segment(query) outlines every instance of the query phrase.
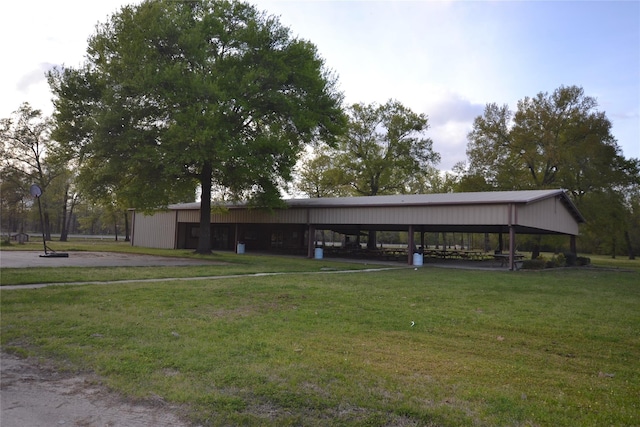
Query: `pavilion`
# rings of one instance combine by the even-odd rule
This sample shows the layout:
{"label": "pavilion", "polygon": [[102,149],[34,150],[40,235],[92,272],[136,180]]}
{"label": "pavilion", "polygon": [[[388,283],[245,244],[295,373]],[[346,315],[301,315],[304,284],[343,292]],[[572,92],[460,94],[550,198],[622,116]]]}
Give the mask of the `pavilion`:
{"label": "pavilion", "polygon": [[[265,251],[299,251],[310,257],[314,256],[316,230],[329,230],[349,235],[358,235],[363,231],[404,231],[408,232],[407,263],[413,265],[413,249],[418,242],[424,247],[424,232],[488,233],[509,234],[508,267],[514,270],[516,258],[516,236],[522,234],[569,235],[571,252],[576,253],[575,237],[579,234],[579,225],[586,221],[563,189],[548,190],[508,191],[329,198],[297,199],[285,200],[287,208],[268,210],[253,208],[245,204],[213,205],[211,217],[211,236],[213,249],[234,250],[240,244],[243,249]],[[172,204],[167,209],[148,214],[133,210],[131,245],[160,248],[196,248],[199,234],[200,203]],[[420,233],[420,242],[414,240],[415,233]]]}

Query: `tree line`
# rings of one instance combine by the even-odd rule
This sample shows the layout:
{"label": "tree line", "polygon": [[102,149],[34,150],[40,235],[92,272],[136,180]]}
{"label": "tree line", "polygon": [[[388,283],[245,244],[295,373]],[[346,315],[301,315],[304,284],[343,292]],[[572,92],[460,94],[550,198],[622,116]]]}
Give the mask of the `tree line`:
{"label": "tree line", "polygon": [[[28,189],[34,182],[42,187],[46,231],[57,230],[63,241],[71,228],[112,225],[127,234],[127,208],[151,211],[173,203],[193,201],[198,193],[202,201],[198,252],[210,253],[210,213],[217,203],[242,200],[261,208],[282,207],[282,193],[298,192],[313,197],[564,188],[587,219],[580,238],[581,251],[634,255],[640,248],[640,160],[625,158],[611,132],[611,123],[579,86],[567,86],[520,100],[514,112],[507,105],[487,104],[483,114],[476,118],[468,136],[467,159],[446,173],[436,169],[440,158],[428,136],[428,115],[415,113],[398,101],[344,106],[336,74],[327,69],[314,44],[296,37],[274,17],[244,2],[203,0],[198,2],[148,1],[123,7],[98,27],[88,42],[86,62],[77,68],[59,67],[46,74],[53,94],[54,116],[46,117],[25,103],[10,117],[1,120],[2,156],[2,230],[14,232],[24,228],[34,208]],[[375,233],[370,234],[368,243],[375,246]],[[535,249],[546,243],[534,240]]]}
{"label": "tree line", "polygon": [[[82,193],[77,178],[77,164],[74,158],[66,152],[64,146],[51,138],[53,123],[51,119],[42,115],[41,111],[31,108],[28,103],[23,103],[11,117],[0,119],[1,156],[0,173],[0,207],[1,229],[4,240],[12,234],[37,231],[42,232],[47,240],[51,240],[52,233],[59,234],[60,241],[66,241],[69,234],[112,234],[117,240],[120,236],[128,240],[128,217],[126,208],[112,203],[105,199],[97,200]],[[41,198],[42,217],[29,189],[35,184],[43,191]]]}

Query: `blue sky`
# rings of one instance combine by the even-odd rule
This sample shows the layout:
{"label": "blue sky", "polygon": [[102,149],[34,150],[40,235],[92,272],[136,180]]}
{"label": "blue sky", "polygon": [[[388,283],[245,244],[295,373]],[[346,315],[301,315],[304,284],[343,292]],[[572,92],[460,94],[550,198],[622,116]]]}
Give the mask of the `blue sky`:
{"label": "blue sky", "polygon": [[[337,74],[346,102],[383,103],[392,98],[429,117],[431,126],[428,134],[434,141],[434,149],[442,155],[441,169],[448,170],[457,162],[465,159],[466,137],[476,116],[481,115],[486,103],[508,104],[514,110],[518,100],[542,92],[551,92],[563,84],[583,86],[586,95],[594,97],[613,124],[612,131],[627,158],[640,158],[640,1],[339,1],[253,0],[253,5],[279,18],[295,35],[314,42],[329,68]],[[8,117],[24,100],[50,114],[50,95],[42,73],[51,66],[62,64],[77,66],[82,60],[88,39],[97,24],[128,1],[122,0],[104,0],[97,2],[70,0],[46,1],[8,2],[9,11],[0,18],[0,37],[10,41],[6,58],[12,58],[12,66],[1,68],[2,94],[0,101],[0,117]]]}

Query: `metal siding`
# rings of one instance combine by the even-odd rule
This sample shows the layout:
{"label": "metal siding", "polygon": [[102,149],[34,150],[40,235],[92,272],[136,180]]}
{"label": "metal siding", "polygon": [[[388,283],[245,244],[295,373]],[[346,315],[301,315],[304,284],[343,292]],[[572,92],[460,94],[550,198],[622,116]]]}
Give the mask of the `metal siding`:
{"label": "metal siding", "polygon": [[178,212],[177,222],[182,223],[199,223],[200,221],[200,211],[198,210],[180,210],[176,211]]}
{"label": "metal siding", "polygon": [[310,210],[310,222],[314,224],[338,224],[379,225],[383,224],[420,225],[426,224],[431,225],[456,225],[463,224],[467,225],[506,224],[508,220],[508,207],[504,205],[482,205],[480,206],[432,206],[418,207],[414,206],[400,207],[352,208],[316,208]]}
{"label": "metal siding", "polygon": [[243,209],[232,209],[223,213],[212,213],[211,218],[212,223],[232,223],[249,224],[253,223],[274,224],[307,224],[307,209],[291,209],[275,210],[270,212],[261,210]]}
{"label": "metal siding", "polygon": [[152,215],[146,215],[138,211],[134,217],[135,222],[134,226],[135,233],[134,242],[134,246],[168,249],[172,249],[175,247],[176,231],[176,211],[158,212]]}
{"label": "metal siding", "polygon": [[[275,224],[279,223],[286,224],[307,224],[307,209],[295,209],[275,210],[271,212],[258,210],[238,209],[231,209],[225,212],[212,212],[211,217],[211,223],[225,224],[234,223],[246,224],[251,223],[264,223]],[[178,210],[178,222],[199,223],[200,219],[200,215],[199,210]]]}
{"label": "metal siding", "polygon": [[575,235],[579,235],[579,227],[577,222],[563,203],[557,198],[550,198],[532,204],[524,205],[518,207],[518,225],[557,232],[565,234]]}

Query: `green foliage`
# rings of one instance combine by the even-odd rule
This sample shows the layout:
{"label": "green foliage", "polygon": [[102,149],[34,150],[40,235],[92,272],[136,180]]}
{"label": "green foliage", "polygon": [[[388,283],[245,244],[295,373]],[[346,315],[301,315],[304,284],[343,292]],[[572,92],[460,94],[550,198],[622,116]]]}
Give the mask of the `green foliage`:
{"label": "green foliage", "polygon": [[26,176],[19,171],[4,167],[0,169],[2,177],[0,184],[0,214],[0,229],[4,232],[16,232],[25,229],[26,221],[26,217],[28,214],[28,205],[31,204],[31,197],[28,190],[30,185]]}
{"label": "green foliage", "polygon": [[591,259],[588,257],[577,257],[576,260],[576,264],[579,266],[583,266],[590,265],[591,263]]}
{"label": "green foliage", "polygon": [[[539,270],[547,268],[555,268],[573,265],[576,265],[575,256],[570,254],[570,260],[572,261],[567,262],[567,257],[563,254],[554,254],[553,256],[547,257],[543,255],[538,256],[536,259],[525,260],[521,261],[523,262],[522,268],[524,269]],[[572,262],[574,264],[569,264]]]}
{"label": "green foliage", "polygon": [[[594,98],[585,96],[582,88],[562,86],[552,94],[540,93],[534,98],[526,97],[518,103],[518,111],[514,114],[505,107],[488,104],[484,117],[477,118],[470,136],[469,155],[472,168],[483,170],[490,165],[494,175],[491,181],[501,188],[548,188],[554,186],[568,189],[576,196],[595,189],[608,188],[613,174],[624,172],[624,168],[611,171],[611,165],[617,165],[620,155],[620,150],[610,133],[611,124],[604,114],[595,110],[597,104]],[[624,176],[612,181],[618,183]],[[502,167],[499,162],[505,162]]]}
{"label": "green foliage", "polygon": [[581,198],[578,206],[589,220],[583,228],[583,232],[580,238],[580,247],[586,252],[600,254],[609,254],[613,256],[624,255],[631,257],[640,252],[640,215],[638,190],[639,186],[626,188],[624,192],[599,191],[588,194]]}
{"label": "green foliage", "polygon": [[386,104],[380,105],[353,104],[350,109],[350,118],[347,132],[340,141],[335,154],[337,167],[341,172],[339,176],[343,180],[342,184],[350,186],[353,194],[369,196],[381,194],[404,194],[408,192],[414,176],[429,173],[440,158],[438,153],[433,152],[431,139],[424,136],[428,126],[428,118],[423,114],[415,113],[397,101],[389,100]]}
{"label": "green foliage", "polygon": [[11,117],[0,120],[0,145],[2,181],[2,200],[3,226],[14,231],[18,229],[23,230],[33,198],[30,193],[30,185],[37,184],[43,192],[39,198],[46,236],[50,237],[52,224],[66,224],[68,219],[67,210],[71,185],[70,179],[72,165],[65,149],[50,137],[51,119],[43,116],[41,111],[33,108],[27,103],[23,103],[18,110],[14,111]]}
{"label": "green foliage", "polygon": [[522,261],[522,269],[540,270],[545,268],[546,266],[546,261],[540,258],[525,260]]}
{"label": "green foliage", "polygon": [[518,102],[517,112],[510,111],[507,105],[487,104],[483,115],[476,118],[470,133],[467,151],[469,166],[460,180],[460,190],[509,190],[559,188],[566,189],[586,219],[585,250],[603,251],[614,254],[626,246],[631,254],[640,230],[634,223],[629,194],[636,194],[640,181],[640,159],[625,159],[611,132],[611,123],[604,112],[598,111],[596,99],[585,95],[583,89],[576,86],[562,86],[551,93],[540,93],[532,98],[526,97]]}
{"label": "green foliage", "polygon": [[526,97],[518,102],[518,107],[515,113],[509,110],[507,105],[487,104],[483,116],[477,117],[470,133],[467,153],[469,158],[469,175],[482,175],[493,188],[507,190],[518,189],[567,188],[576,199],[594,190],[608,189],[617,184],[629,182],[635,164],[623,158],[619,147],[610,132],[611,124],[605,114],[596,110],[597,104],[595,99],[584,95],[583,89],[575,86],[561,86],[551,94],[540,93],[534,98]]}
{"label": "green foliage", "polygon": [[315,149],[313,154],[304,160],[301,165],[296,186],[297,189],[309,197],[344,197],[349,195],[350,187],[346,182],[343,171],[336,163],[335,155],[331,152],[331,148],[323,144]]}
{"label": "green foliage", "polygon": [[[56,122],[60,133],[68,136],[67,143],[84,158],[81,168],[81,179],[103,196],[115,194],[130,207],[150,209],[194,197],[194,190],[199,184],[203,195],[202,222],[198,251],[210,251],[208,226],[212,185],[235,198],[249,200],[258,205],[271,206],[280,202],[280,183],[291,180],[291,172],[305,144],[320,140],[330,143],[342,129],[345,120],[340,106],[342,95],[335,89],[335,79],[326,71],[314,45],[307,41],[293,38],[275,17],[267,16],[248,3],[223,1],[179,2],[167,1],[148,1],[121,9],[89,39],[87,64],[79,70],[60,70],[49,75],[56,98]],[[70,116],[77,119],[69,123],[64,120]]]}

